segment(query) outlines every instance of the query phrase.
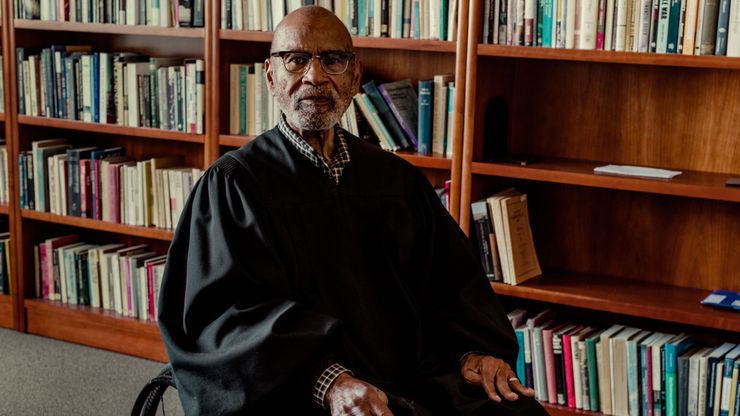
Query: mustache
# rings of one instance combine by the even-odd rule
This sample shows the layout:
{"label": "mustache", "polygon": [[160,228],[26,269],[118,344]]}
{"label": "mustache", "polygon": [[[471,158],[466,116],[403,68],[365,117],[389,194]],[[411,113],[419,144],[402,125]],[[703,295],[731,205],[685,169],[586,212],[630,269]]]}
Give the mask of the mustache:
{"label": "mustache", "polygon": [[318,97],[330,99],[335,102],[337,98],[331,90],[323,90],[319,88],[309,88],[295,93],[294,98],[297,100],[301,100],[305,98],[312,97]]}

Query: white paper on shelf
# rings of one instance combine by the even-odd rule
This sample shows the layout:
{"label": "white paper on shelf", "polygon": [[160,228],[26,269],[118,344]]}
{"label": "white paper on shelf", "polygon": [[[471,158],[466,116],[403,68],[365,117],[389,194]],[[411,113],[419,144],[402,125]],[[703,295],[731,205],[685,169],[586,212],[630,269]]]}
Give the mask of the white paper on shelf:
{"label": "white paper on shelf", "polygon": [[670,179],[681,174],[683,172],[663,169],[645,167],[628,165],[607,165],[594,168],[594,173],[601,174],[608,174],[624,176],[629,176],[649,178],[666,179]]}

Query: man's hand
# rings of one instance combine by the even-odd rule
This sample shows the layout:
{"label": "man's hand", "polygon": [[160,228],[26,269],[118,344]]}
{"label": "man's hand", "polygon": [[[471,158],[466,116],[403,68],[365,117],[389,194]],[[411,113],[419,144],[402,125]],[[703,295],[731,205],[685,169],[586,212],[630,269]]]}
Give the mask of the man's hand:
{"label": "man's hand", "polygon": [[467,383],[482,386],[490,399],[497,402],[501,402],[501,396],[510,401],[518,400],[518,393],[531,397],[534,395],[534,390],[523,386],[510,366],[502,360],[491,356],[487,356],[471,353],[464,358],[461,364],[461,372]]}
{"label": "man's hand", "polygon": [[325,398],[326,403],[331,412],[331,416],[394,416],[387,405],[388,399],[385,393],[377,387],[353,377],[347,373],[343,373],[337,377],[327,391]]}

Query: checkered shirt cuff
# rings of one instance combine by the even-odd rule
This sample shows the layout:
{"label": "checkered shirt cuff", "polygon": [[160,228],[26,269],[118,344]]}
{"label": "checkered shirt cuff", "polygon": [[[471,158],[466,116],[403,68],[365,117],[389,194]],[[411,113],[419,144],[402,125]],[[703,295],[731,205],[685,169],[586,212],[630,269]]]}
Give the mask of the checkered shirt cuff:
{"label": "checkered shirt cuff", "polygon": [[313,398],[316,403],[323,408],[325,408],[325,404],[324,402],[326,393],[331,385],[337,377],[343,373],[354,374],[349,370],[338,363],[334,363],[325,370],[318,379],[314,386]]}

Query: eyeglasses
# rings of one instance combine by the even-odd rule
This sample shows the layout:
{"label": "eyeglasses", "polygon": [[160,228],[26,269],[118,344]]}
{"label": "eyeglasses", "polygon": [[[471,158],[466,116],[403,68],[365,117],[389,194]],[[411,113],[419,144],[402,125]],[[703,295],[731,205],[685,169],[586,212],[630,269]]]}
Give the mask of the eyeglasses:
{"label": "eyeglasses", "polygon": [[325,52],[315,55],[307,52],[293,51],[280,51],[270,53],[270,57],[281,57],[285,68],[288,72],[302,74],[306,72],[311,62],[314,58],[318,59],[323,70],[330,75],[338,75],[342,74],[347,70],[349,63],[354,56],[353,52]]}

